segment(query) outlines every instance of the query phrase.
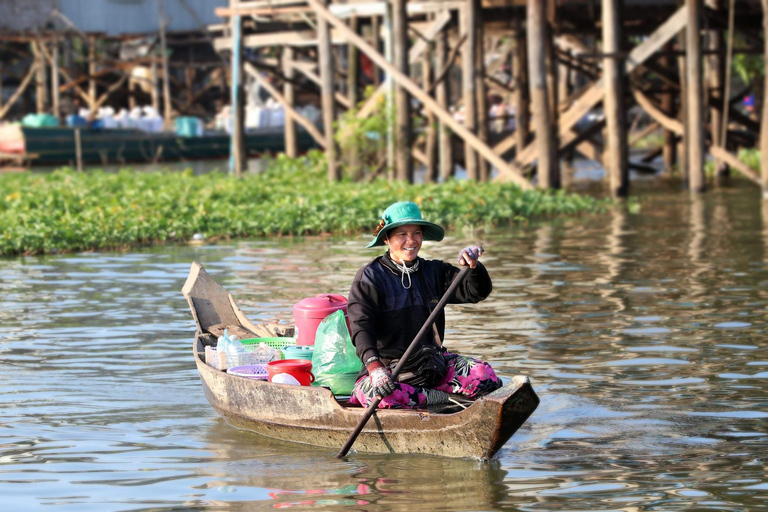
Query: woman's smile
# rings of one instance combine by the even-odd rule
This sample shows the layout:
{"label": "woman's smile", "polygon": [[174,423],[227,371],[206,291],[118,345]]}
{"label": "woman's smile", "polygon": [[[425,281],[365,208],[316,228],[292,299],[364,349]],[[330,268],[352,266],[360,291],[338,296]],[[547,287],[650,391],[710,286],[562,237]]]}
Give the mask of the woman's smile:
{"label": "woman's smile", "polygon": [[409,224],[398,227],[386,234],[385,244],[389,246],[390,257],[397,262],[410,262],[415,261],[423,242],[423,234],[421,228],[416,225]]}

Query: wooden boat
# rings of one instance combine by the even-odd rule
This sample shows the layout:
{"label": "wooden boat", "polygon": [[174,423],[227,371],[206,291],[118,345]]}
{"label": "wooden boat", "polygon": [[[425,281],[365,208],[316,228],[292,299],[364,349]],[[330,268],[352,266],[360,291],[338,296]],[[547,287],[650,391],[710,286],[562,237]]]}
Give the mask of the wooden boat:
{"label": "wooden boat", "polygon": [[[101,165],[140,162],[171,161],[226,158],[230,151],[230,136],[222,132],[209,132],[201,136],[183,137],[170,132],[149,133],[134,129],[106,129],[80,128],[82,158],[84,163]],[[74,128],[64,127],[23,127],[19,125],[7,125],[0,130],[0,151],[8,156],[12,155],[33,165],[74,165],[76,158],[76,141]],[[284,135],[282,126],[245,131],[246,151],[252,156],[269,153],[278,153],[284,151]],[[306,130],[298,129],[297,134],[298,149],[302,152],[318,146]]]}
{"label": "wooden boat", "polygon": [[[198,329],[193,346],[194,357],[207,400],[232,426],[278,439],[338,449],[342,446],[363,416],[365,409],[333,395],[329,388],[283,385],[232,375],[209,366],[204,360],[205,346],[215,345],[224,328],[242,338],[290,336],[294,330],[278,325],[256,325],[249,321],[238,307],[232,295],[212,279],[200,264],[194,262],[182,291],[189,304]],[[360,451],[386,453],[421,453],[452,457],[485,459],[493,457],[533,412],[540,401],[526,376],[516,376],[500,389],[473,402],[466,409],[453,405],[445,409],[403,410],[376,410],[352,448]]]}

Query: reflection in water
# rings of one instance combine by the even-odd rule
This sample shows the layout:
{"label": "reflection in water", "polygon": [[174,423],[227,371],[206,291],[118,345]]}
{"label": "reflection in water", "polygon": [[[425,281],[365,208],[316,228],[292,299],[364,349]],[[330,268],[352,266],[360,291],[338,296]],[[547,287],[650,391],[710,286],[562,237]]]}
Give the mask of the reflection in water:
{"label": "reflection in water", "polygon": [[660,190],[643,196],[639,215],[618,207],[605,216],[562,220],[498,230],[479,236],[449,232],[445,242],[424,244],[424,257],[454,260],[458,248],[479,240],[487,249],[484,260],[494,279],[494,293],[485,303],[449,307],[447,347],[491,361],[503,379],[520,372],[529,375],[542,400],[539,409],[491,463],[430,457],[358,454],[336,461],[333,450],[275,441],[229,427],[206,402],[190,355],[192,321],[180,291],[192,260],[198,260],[235,295],[246,314],[254,320],[291,322],[294,302],[317,293],[347,293],[354,272],[378,253],[363,249],[366,237],[253,240],[222,245],[154,248],[125,253],[91,253],[0,261],[0,412],[0,490],[10,511],[48,508],[128,510],[272,510],[280,508],[311,510],[757,510],[764,506],[768,486],[763,455],[768,445],[768,347],[766,341],[768,296],[768,208],[751,189],[721,188],[700,198]]}
{"label": "reflection in water", "polygon": [[263,438],[254,434],[236,431],[219,420],[206,434],[217,462],[202,468],[210,480],[209,489],[233,493],[255,489],[263,490],[256,505],[252,500],[249,505],[270,508],[316,505],[320,508],[336,505],[359,506],[367,510],[494,510],[507,493],[503,483],[506,473],[497,461],[484,462],[436,457],[375,455],[354,456],[343,460],[334,459],[335,450],[304,446]]}

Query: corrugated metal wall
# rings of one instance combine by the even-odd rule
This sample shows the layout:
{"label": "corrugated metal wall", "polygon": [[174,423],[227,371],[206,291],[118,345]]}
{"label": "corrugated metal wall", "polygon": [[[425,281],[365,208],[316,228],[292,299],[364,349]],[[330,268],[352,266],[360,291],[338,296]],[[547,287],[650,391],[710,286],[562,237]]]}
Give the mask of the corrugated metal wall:
{"label": "corrugated metal wall", "polygon": [[[101,32],[112,35],[143,33],[155,33],[158,29],[159,0],[0,0],[0,29],[8,31],[22,31],[42,28],[55,6],[81,30],[85,32]],[[185,4],[196,13],[200,21],[205,25],[224,22],[222,18],[217,17],[214,13],[214,8],[228,5],[228,0],[165,0],[165,15],[170,18],[169,31],[180,31],[199,30],[200,22],[184,6]]]}
{"label": "corrugated metal wall", "polygon": [[54,0],[0,0],[0,30],[12,32],[18,31],[33,30],[38,28],[43,25],[49,16],[54,5]]}

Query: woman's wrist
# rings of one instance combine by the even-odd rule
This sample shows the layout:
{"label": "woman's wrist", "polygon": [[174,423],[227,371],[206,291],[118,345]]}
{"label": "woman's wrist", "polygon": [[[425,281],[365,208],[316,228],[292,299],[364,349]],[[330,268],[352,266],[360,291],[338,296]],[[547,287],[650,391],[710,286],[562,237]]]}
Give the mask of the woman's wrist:
{"label": "woman's wrist", "polygon": [[365,366],[369,373],[370,373],[379,368],[383,368],[384,366],[380,360],[378,356],[372,356],[365,361]]}

